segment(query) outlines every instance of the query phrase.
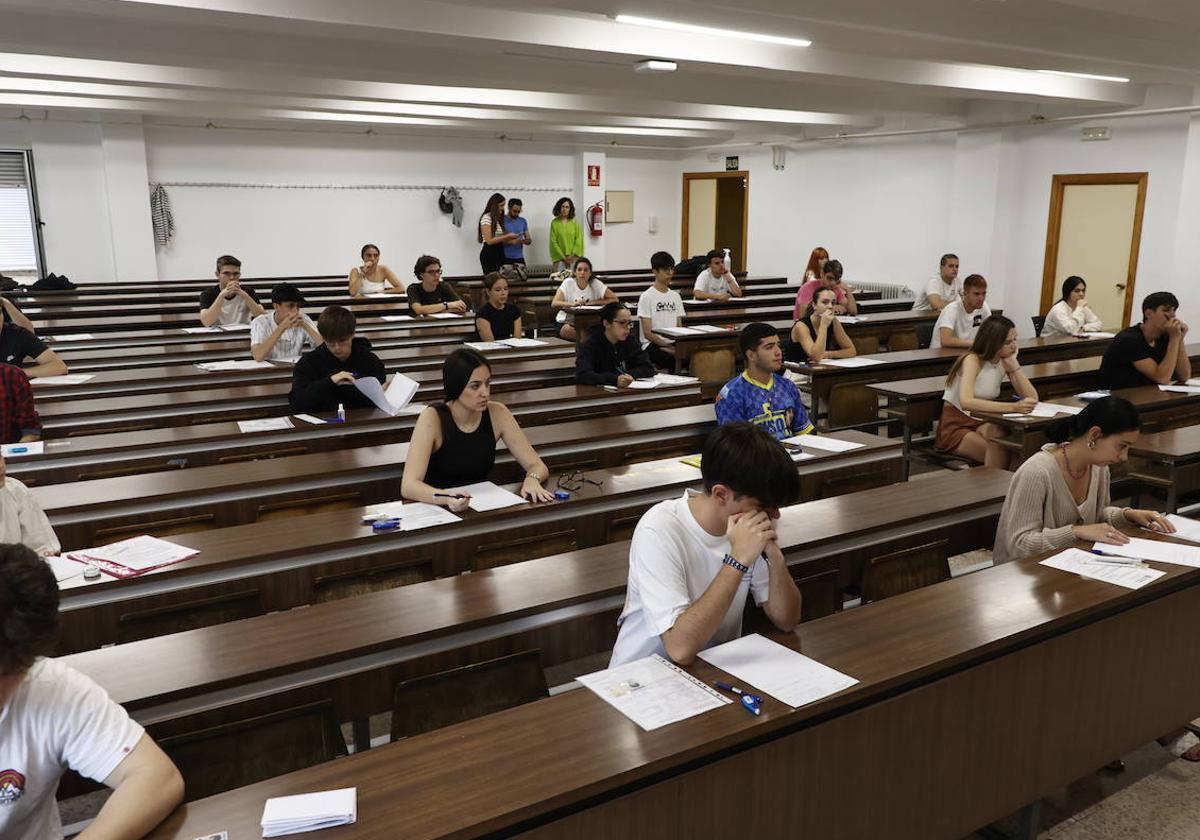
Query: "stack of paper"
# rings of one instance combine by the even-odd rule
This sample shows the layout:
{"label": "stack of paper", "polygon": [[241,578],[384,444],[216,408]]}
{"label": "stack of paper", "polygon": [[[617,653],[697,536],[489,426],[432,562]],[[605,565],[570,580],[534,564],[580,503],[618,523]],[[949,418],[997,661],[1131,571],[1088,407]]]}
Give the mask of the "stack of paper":
{"label": "stack of paper", "polygon": [[684,302],[685,306],[690,305],[702,305],[714,303],[711,299],[686,299]]}
{"label": "stack of paper", "polygon": [[858,680],[841,673],[756,633],[700,652],[699,657],[758,689],[793,707],[799,707],[825,698],[856,684]]}
{"label": "stack of paper", "polygon": [[357,788],[348,788],[314,793],[267,799],[261,820],[262,836],[268,838],[312,831],[355,823],[357,815]]}
{"label": "stack of paper", "polygon": [[250,420],[238,421],[239,430],[243,433],[261,432],[281,430],[294,428],[294,426],[288,417],[278,417]]}
{"label": "stack of paper", "polygon": [[465,342],[465,346],[479,351],[502,350],[510,349],[510,346],[497,341],[480,341],[476,342]]}
{"label": "stack of paper", "polygon": [[695,384],[700,383],[698,378],[663,373],[659,373],[652,377],[641,379],[636,379],[628,386],[632,389],[639,390]]}
{"label": "stack of paper", "polygon": [[461,493],[469,493],[471,497],[468,507],[478,512],[483,512],[526,503],[525,499],[518,495],[504,489],[489,480],[469,485],[445,490],[448,494]]}
{"label": "stack of paper", "polygon": [[700,335],[705,332],[695,327],[662,327],[655,330],[659,333],[672,337],[676,337],[694,335]]}
{"label": "stack of paper", "polygon": [[227,360],[221,361],[196,363],[197,367],[209,372],[250,370],[261,369],[270,369],[275,367],[272,363],[265,361],[243,360]]}
{"label": "stack of paper", "polygon": [[1177,385],[1170,384],[1158,386],[1160,390],[1168,392],[1194,394],[1200,394],[1200,386],[1192,385]]}
{"label": "stack of paper", "polygon": [[853,324],[865,319],[866,316],[839,315],[835,317],[841,324]]}
{"label": "stack of paper", "polygon": [[731,700],[658,655],[654,655],[616,667],[578,677],[578,681],[646,731],[652,730],[730,704]]}
{"label": "stack of paper", "polygon": [[354,386],[372,401],[378,409],[391,416],[395,416],[405,411],[418,388],[418,382],[400,373],[394,373],[386,391],[378,380],[370,376],[364,376],[354,381]]}
{"label": "stack of paper", "polygon": [[374,519],[384,517],[395,517],[401,520],[401,530],[410,531],[450,524],[461,521],[459,517],[443,507],[426,503],[394,502],[375,506],[365,515],[363,519]]}
{"label": "stack of paper", "polygon": [[384,292],[367,293],[364,297],[371,298],[380,298],[403,297],[406,295],[402,292],[398,291],[382,291]]}
{"label": "stack of paper", "polygon": [[545,346],[549,343],[538,339],[534,339],[519,337],[514,338],[502,339],[498,343],[508,347],[519,348],[526,348],[540,346]]}
{"label": "stack of paper", "polygon": [[51,385],[75,385],[82,384],[94,378],[96,374],[66,374],[54,376],[38,377],[30,379],[32,384]]}
{"label": "stack of paper", "polygon": [[149,571],[173,564],[197,555],[199,551],[147,535],[143,535],[104,546],[69,552],[63,556],[80,563],[92,563],[116,577],[125,578],[142,574]]}
{"label": "stack of paper", "polygon": [[1126,545],[1110,545],[1099,543],[1094,544],[1093,551],[1107,555],[1155,561],[1200,568],[1200,547],[1164,541],[1156,541],[1132,537]]}
{"label": "stack of paper", "polygon": [[44,454],[44,441],[31,441],[31,442],[8,444],[0,445],[0,450],[5,458],[27,456]]}
{"label": "stack of paper", "polygon": [[1094,554],[1076,548],[1072,548],[1041,561],[1042,565],[1131,589],[1138,589],[1164,575],[1163,571],[1152,569],[1141,565],[1104,563]]}
{"label": "stack of paper", "polygon": [[249,324],[234,324],[220,325],[220,330],[232,332],[235,331],[247,331],[251,328]]}
{"label": "stack of paper", "polygon": [[570,307],[575,311],[598,311],[602,309],[602,305],[588,304],[581,304]]}
{"label": "stack of paper", "polygon": [[47,556],[44,559],[51,568],[55,575],[57,582],[61,583],[65,581],[81,575],[84,570],[84,566],[77,562],[58,556]]}
{"label": "stack of paper", "polygon": [[805,434],[784,439],[784,443],[794,444],[804,449],[813,449],[831,452],[842,452],[864,447],[864,443],[842,440],[830,437],[820,436],[813,434]]}
{"label": "stack of paper", "polygon": [[846,368],[851,368],[864,367],[883,363],[883,361],[867,357],[852,357],[848,358],[826,358],[821,360],[818,364],[822,366],[830,366]]}
{"label": "stack of paper", "polygon": [[57,342],[68,341],[72,341],[89,340],[94,338],[94,334],[81,333],[77,334],[65,334],[48,337],[50,339]]}

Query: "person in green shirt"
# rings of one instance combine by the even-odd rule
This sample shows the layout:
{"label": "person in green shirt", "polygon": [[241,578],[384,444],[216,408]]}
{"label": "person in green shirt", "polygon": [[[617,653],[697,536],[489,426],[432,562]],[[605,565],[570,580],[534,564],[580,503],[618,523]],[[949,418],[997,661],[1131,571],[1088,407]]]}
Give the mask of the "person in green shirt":
{"label": "person in green shirt", "polygon": [[582,228],[575,218],[575,206],[570,198],[562,197],[556,202],[550,227],[549,242],[550,257],[555,266],[555,270],[572,269],[576,259],[584,254],[584,240]]}

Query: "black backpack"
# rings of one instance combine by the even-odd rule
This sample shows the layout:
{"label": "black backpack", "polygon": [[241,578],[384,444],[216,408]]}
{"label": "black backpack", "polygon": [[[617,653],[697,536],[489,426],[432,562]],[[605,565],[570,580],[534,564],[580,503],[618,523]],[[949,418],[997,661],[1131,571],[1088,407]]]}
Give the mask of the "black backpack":
{"label": "black backpack", "polygon": [[678,275],[696,276],[706,268],[708,261],[706,256],[700,255],[684,260],[676,265],[675,272]]}
{"label": "black backpack", "polygon": [[61,276],[51,273],[45,277],[40,279],[28,287],[33,290],[43,291],[50,290],[73,290],[77,286],[69,280],[66,276]]}

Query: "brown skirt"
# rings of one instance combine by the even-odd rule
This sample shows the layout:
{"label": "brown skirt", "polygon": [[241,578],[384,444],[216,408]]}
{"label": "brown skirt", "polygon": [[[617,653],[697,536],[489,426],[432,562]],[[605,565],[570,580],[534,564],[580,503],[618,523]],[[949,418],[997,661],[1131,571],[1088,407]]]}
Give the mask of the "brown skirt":
{"label": "brown skirt", "polygon": [[960,445],[968,432],[974,431],[984,425],[985,421],[976,419],[969,416],[950,403],[946,402],[939,420],[934,443],[935,449],[940,452],[954,452]]}

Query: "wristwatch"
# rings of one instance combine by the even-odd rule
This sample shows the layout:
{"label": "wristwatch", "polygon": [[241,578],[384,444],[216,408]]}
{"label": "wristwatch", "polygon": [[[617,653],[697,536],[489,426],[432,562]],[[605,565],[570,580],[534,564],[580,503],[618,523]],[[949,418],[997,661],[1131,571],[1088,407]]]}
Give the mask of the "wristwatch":
{"label": "wristwatch", "polygon": [[730,566],[739,572],[746,575],[751,569],[737,560],[731,554],[725,554],[722,561],[726,565]]}

